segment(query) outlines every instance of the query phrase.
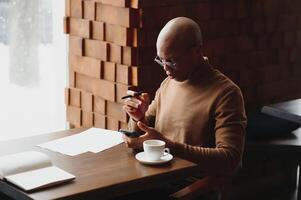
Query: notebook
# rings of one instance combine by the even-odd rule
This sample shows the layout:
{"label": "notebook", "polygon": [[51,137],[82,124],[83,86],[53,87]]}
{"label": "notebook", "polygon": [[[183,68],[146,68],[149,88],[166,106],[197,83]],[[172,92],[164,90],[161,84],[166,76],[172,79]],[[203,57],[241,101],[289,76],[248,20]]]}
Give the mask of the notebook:
{"label": "notebook", "polygon": [[75,176],[53,165],[49,157],[45,154],[40,152],[34,151],[27,151],[25,152],[19,153],[0,157],[0,179],[7,181],[17,186],[25,191],[30,191],[44,188],[48,187],[75,179]]}

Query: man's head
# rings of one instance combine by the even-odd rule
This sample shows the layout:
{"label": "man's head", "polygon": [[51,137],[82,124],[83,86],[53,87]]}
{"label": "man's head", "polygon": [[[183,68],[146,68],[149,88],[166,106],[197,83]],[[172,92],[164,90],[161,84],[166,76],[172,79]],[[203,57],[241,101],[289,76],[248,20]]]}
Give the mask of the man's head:
{"label": "man's head", "polygon": [[185,17],[179,17],[173,19],[166,24],[160,32],[157,41],[156,45],[157,49],[157,55],[159,60],[163,61],[164,69],[169,77],[174,79],[178,81],[183,81],[189,78],[195,67],[199,65],[202,54],[201,48],[202,44],[202,37],[200,29],[197,23],[190,19]]}

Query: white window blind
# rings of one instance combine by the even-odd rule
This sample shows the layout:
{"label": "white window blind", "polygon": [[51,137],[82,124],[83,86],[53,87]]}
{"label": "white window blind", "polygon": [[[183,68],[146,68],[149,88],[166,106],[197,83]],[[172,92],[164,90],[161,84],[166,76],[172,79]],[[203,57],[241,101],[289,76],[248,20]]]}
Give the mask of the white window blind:
{"label": "white window blind", "polygon": [[67,74],[66,37],[63,32],[64,1],[60,0],[0,0],[0,140],[4,140],[55,131],[62,130],[66,128],[64,97],[64,89],[66,85]]}

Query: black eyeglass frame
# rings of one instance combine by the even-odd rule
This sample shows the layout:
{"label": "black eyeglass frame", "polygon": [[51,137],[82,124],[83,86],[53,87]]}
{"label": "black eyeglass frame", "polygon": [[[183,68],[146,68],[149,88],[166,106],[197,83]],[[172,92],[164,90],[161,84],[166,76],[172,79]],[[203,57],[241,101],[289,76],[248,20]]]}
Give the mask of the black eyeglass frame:
{"label": "black eyeglass frame", "polygon": [[160,65],[160,66],[164,67],[164,65],[166,65],[171,68],[173,69],[177,69],[176,68],[177,63],[175,62],[171,62],[162,60],[159,56],[156,56],[154,59],[154,61]]}

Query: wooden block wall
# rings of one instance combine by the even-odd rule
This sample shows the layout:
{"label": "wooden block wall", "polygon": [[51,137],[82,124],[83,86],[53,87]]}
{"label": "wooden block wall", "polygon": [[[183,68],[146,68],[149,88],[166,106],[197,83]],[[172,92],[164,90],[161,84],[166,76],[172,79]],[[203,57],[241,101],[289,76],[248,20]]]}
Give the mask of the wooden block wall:
{"label": "wooden block wall", "polygon": [[77,127],[84,126],[93,126],[116,129],[125,126],[128,119],[121,109],[121,98],[128,88],[148,91],[153,96],[160,83],[165,76],[164,72],[153,60],[156,55],[155,43],[159,32],[166,22],[175,17],[182,16],[190,17],[198,23],[203,31],[204,43],[204,53],[209,57],[211,64],[222,71],[241,87],[247,107],[256,106],[301,97],[301,17],[300,13],[301,1],[297,0],[284,1],[278,0],[221,0],[203,1],[186,0],[66,0],[66,15],[64,19],[64,30],[69,36],[69,86],[66,90],[66,98],[68,122]]}

